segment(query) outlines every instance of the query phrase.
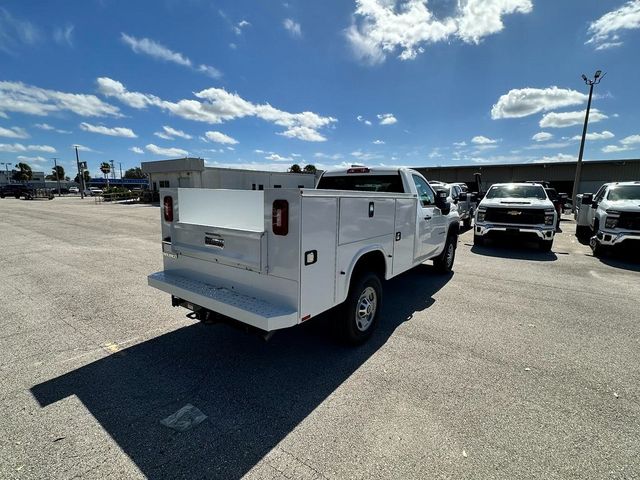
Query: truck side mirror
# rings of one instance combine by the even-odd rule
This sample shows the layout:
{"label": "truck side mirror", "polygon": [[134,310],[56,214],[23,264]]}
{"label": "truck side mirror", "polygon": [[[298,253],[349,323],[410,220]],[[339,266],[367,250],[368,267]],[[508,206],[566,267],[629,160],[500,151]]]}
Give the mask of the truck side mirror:
{"label": "truck side mirror", "polygon": [[442,214],[447,215],[449,214],[451,208],[451,204],[447,200],[447,192],[436,192],[435,204],[437,208],[441,210]]}
{"label": "truck side mirror", "polygon": [[593,200],[593,194],[591,193],[586,193],[582,195],[581,200],[581,204],[583,205],[587,204],[591,204]]}

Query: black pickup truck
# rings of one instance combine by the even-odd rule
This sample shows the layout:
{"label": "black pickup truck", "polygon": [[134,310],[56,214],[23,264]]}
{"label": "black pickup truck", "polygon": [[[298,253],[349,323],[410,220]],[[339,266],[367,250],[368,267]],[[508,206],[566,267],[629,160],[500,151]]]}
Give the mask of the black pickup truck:
{"label": "black pickup truck", "polygon": [[13,184],[8,184],[0,187],[0,198],[4,198],[8,196],[12,196],[18,199],[33,189],[31,186],[19,183],[15,183]]}

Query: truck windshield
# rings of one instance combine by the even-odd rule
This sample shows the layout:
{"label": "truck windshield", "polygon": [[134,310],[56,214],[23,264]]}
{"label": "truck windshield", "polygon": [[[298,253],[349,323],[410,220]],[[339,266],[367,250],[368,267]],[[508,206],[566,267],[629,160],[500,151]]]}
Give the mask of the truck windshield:
{"label": "truck windshield", "polygon": [[503,186],[497,186],[491,187],[487,193],[486,198],[533,198],[543,200],[547,199],[547,196],[542,186],[528,185],[505,185]]}
{"label": "truck windshield", "polygon": [[611,188],[606,198],[613,201],[620,200],[640,200],[640,185],[624,185]]}
{"label": "truck windshield", "polygon": [[387,175],[360,175],[346,174],[339,176],[323,176],[317,185],[317,189],[339,190],[384,192],[397,193],[404,193],[404,190],[401,178],[399,174]]}

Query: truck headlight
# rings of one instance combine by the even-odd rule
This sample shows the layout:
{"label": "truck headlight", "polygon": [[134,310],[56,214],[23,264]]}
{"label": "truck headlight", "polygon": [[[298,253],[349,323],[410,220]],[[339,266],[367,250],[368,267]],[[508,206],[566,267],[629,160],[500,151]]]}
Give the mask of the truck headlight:
{"label": "truck headlight", "polygon": [[555,210],[545,210],[545,225],[554,225],[554,218]]}
{"label": "truck headlight", "polygon": [[479,208],[477,212],[477,216],[476,221],[479,222],[484,222],[486,213],[486,208]]}

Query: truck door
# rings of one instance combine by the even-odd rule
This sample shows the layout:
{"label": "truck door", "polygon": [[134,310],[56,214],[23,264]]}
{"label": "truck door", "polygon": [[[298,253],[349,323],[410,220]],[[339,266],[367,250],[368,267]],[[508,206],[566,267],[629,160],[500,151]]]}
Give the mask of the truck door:
{"label": "truck door", "polygon": [[435,193],[424,179],[416,175],[412,175],[418,196],[417,220],[416,249],[415,247],[416,257],[432,256],[437,250],[443,241],[445,232],[445,218],[437,207],[435,207]]}

